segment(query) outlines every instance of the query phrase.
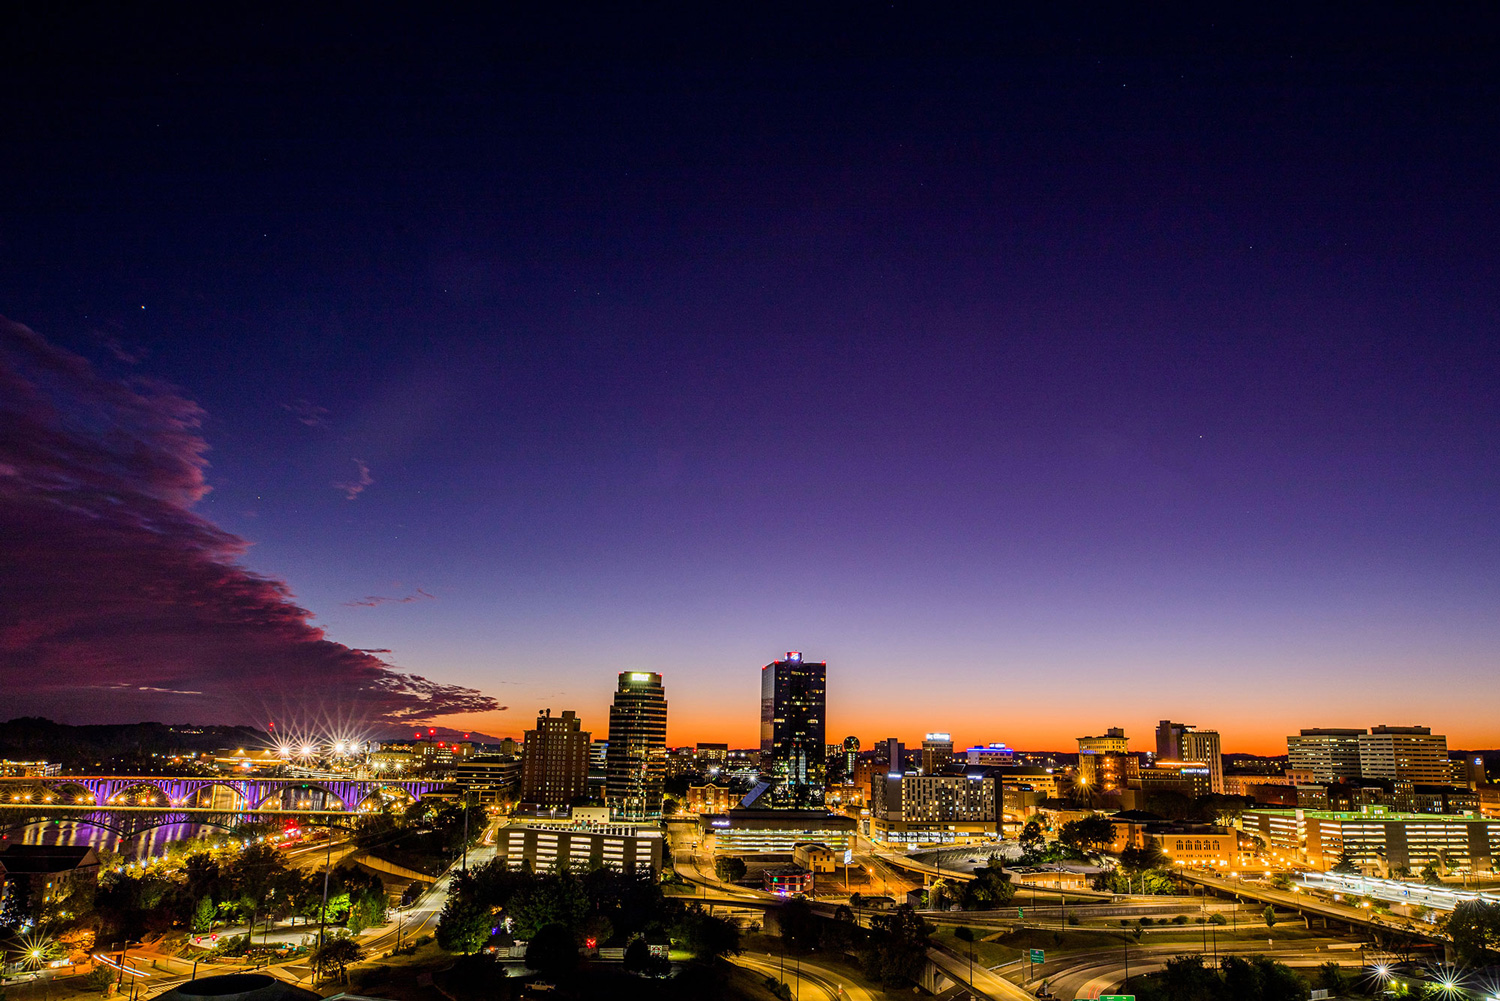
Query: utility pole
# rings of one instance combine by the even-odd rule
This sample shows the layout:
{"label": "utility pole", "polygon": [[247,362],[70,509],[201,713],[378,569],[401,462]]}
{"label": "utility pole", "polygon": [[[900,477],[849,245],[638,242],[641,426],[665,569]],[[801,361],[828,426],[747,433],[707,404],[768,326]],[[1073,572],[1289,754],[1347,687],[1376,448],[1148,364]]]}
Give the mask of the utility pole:
{"label": "utility pole", "polygon": [[468,791],[466,792],[463,812],[464,820],[463,855],[462,866],[462,870],[466,876],[467,870],[467,852],[469,841],[469,814],[470,808]]}
{"label": "utility pole", "polygon": [[318,948],[323,946],[326,923],[326,912],[329,888],[329,880],[331,873],[331,856],[332,838],[330,833],[328,841],[325,862],[325,874],[322,898],[322,905],[320,909],[320,922],[318,940]]}

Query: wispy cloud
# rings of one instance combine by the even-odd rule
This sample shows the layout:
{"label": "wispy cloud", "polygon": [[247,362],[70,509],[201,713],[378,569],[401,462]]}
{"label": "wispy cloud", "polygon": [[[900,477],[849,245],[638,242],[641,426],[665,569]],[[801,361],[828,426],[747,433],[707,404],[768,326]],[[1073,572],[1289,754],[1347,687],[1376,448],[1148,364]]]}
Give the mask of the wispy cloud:
{"label": "wispy cloud", "polygon": [[117,339],[111,336],[105,336],[102,340],[103,347],[117,360],[128,365],[138,365],[144,360],[148,352],[143,347],[127,348]]}
{"label": "wispy cloud", "polygon": [[402,724],[458,713],[495,711],[499,702],[473,689],[436,682],[398,670],[377,654],[331,641],[281,581],[250,572],[240,562],[249,544],[192,510],[209,489],[205,474],[208,447],[199,430],[205,412],[177,389],[138,378],[122,381],[102,377],[85,359],[55,346],[27,328],[0,318],[0,537],[6,540],[0,588],[0,687],[7,711],[112,721],[152,718],[164,692],[182,697],[184,715],[206,722],[264,722],[268,704],[295,708],[335,705],[371,722]]}
{"label": "wispy cloud", "polygon": [[402,597],[379,596],[373,595],[343,603],[349,607],[374,607],[385,604],[392,603],[404,604],[428,600],[436,600],[435,596],[418,587],[413,594]]}
{"label": "wispy cloud", "polygon": [[334,482],[331,486],[343,492],[348,500],[354,500],[370,485],[375,482],[366,463],[358,459],[352,459],[356,466],[358,475],[356,480],[351,482]]}
{"label": "wispy cloud", "polygon": [[280,405],[284,410],[292,414],[297,421],[309,427],[325,427],[329,426],[328,416],[329,410],[304,399],[299,399],[289,402],[284,402]]}

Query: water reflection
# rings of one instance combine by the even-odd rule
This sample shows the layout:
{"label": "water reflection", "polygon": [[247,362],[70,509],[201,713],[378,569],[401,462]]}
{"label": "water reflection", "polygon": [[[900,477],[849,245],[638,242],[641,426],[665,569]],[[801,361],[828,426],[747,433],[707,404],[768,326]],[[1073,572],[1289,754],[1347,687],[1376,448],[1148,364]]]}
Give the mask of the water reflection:
{"label": "water reflection", "polygon": [[206,845],[225,840],[232,835],[225,828],[236,823],[247,823],[267,819],[243,815],[217,818],[224,826],[206,824],[196,820],[173,822],[142,830],[132,835],[84,821],[46,821],[9,832],[9,842],[30,845],[63,845],[90,846],[103,851],[117,852],[129,860],[163,855],[169,843],[189,839],[202,839]]}

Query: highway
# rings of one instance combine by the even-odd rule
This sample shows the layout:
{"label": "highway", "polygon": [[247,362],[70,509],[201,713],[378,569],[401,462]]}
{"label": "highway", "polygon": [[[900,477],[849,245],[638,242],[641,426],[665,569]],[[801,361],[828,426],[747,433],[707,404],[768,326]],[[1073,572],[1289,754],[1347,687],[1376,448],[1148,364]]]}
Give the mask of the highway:
{"label": "highway", "polygon": [[[1026,986],[1032,992],[1045,980],[1054,994],[1061,999],[1083,998],[1111,992],[1125,980],[1127,962],[1123,940],[1119,948],[1067,954],[1039,967]],[[1219,948],[1218,955],[1263,955],[1290,966],[1315,967],[1332,960],[1347,966],[1360,967],[1360,954],[1344,939],[1300,939],[1293,944],[1269,947],[1240,943]],[[1169,959],[1182,955],[1195,954],[1196,950],[1178,944],[1166,946],[1146,946],[1130,943],[1128,969],[1131,977],[1161,970]],[[1205,956],[1205,962],[1212,964],[1212,957]]]}
{"label": "highway", "polygon": [[928,959],[951,978],[960,983],[971,986],[974,993],[998,1001],[1032,1001],[1031,996],[1021,987],[977,963],[972,966],[972,983],[970,979],[971,969],[967,956],[959,957],[935,947],[928,950]]}
{"label": "highway", "polygon": [[840,973],[804,959],[799,962],[792,957],[787,957],[783,963],[782,957],[765,953],[746,952],[729,959],[732,963],[760,975],[784,981],[792,988],[794,1001],[876,1001],[869,991],[858,985],[845,981]]}
{"label": "highway", "polygon": [[1349,924],[1396,930],[1430,938],[1438,938],[1433,926],[1394,916],[1381,916],[1370,909],[1354,907],[1314,898],[1307,893],[1278,890],[1264,883],[1220,878],[1192,870],[1184,870],[1178,874],[1187,881],[1200,884],[1223,893],[1236,894],[1290,910],[1313,914]]}

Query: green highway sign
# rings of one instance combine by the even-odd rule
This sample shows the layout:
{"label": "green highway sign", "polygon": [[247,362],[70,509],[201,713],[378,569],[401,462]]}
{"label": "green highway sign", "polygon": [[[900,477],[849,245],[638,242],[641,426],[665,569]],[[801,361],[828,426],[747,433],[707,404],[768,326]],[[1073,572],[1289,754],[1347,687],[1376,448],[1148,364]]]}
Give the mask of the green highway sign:
{"label": "green highway sign", "polygon": [[[1030,949],[1030,961],[1035,964],[1044,962],[1045,952],[1041,949]],[[1101,1001],[1105,1001],[1105,999],[1101,999]]]}
{"label": "green highway sign", "polygon": [[1101,995],[1098,1001],[1135,1001],[1135,995]]}

